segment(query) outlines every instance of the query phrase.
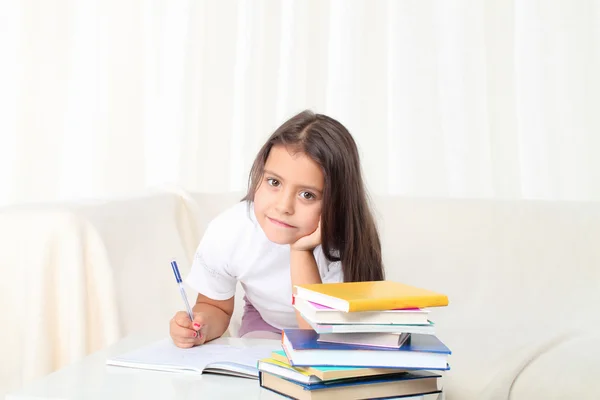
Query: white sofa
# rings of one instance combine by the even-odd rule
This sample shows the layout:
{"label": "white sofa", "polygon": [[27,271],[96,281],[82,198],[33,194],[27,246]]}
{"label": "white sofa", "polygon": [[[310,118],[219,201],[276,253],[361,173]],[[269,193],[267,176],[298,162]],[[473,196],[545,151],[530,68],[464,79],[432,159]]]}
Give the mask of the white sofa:
{"label": "white sofa", "polygon": [[[451,305],[433,312],[438,335],[452,350],[451,370],[444,376],[446,399],[600,399],[600,333],[600,314],[596,308],[600,303],[600,203],[426,199],[378,196],[373,201],[381,229],[387,278],[447,293]],[[188,272],[193,253],[208,220],[240,199],[242,194],[191,194],[178,190],[149,192],[132,198],[69,204],[18,206],[0,210],[0,222],[2,283],[0,287],[1,326],[0,349],[3,361],[0,368],[0,394],[59,368],[136,331],[159,327],[167,332],[168,319],[181,306],[168,261],[177,257],[183,274]],[[239,326],[241,300],[239,292],[235,315],[229,332],[235,335]]]}

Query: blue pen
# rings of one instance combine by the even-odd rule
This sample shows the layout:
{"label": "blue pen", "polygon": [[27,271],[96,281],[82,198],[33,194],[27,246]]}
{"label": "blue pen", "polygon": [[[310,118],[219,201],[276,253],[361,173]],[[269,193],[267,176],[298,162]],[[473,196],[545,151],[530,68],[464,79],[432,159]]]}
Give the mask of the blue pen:
{"label": "blue pen", "polygon": [[183,286],[182,281],[177,264],[175,260],[171,260],[171,266],[173,270],[174,274],[180,290],[180,293],[185,304],[190,320],[192,323],[194,319],[192,311],[189,304],[185,290]]}

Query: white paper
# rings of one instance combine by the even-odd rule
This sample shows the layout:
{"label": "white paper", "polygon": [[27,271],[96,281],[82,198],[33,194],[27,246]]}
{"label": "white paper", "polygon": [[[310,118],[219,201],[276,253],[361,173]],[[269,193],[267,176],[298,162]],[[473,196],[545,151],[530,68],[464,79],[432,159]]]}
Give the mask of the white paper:
{"label": "white paper", "polygon": [[213,368],[239,372],[241,370],[252,375],[258,376],[257,363],[259,359],[270,357],[271,352],[276,349],[271,345],[260,345],[249,347],[238,347],[227,345],[210,343],[187,349],[180,348],[174,345],[170,339],[165,339],[151,345],[107,360],[107,364],[118,366],[166,371],[193,371],[201,373],[208,367],[211,372],[215,372]]}

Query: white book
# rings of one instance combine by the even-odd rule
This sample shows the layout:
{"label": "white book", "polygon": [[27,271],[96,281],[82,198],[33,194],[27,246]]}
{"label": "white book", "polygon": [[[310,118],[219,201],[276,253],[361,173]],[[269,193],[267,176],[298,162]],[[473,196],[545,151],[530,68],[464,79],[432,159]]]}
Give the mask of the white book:
{"label": "white book", "polygon": [[118,356],[107,359],[106,364],[114,366],[172,372],[191,373],[213,373],[258,379],[258,370],[256,366],[259,359],[268,358],[276,346],[263,344],[250,347],[239,347],[225,344],[209,343],[187,349],[183,349],[174,345],[171,339],[165,339],[146,347]]}
{"label": "white book", "polygon": [[311,302],[300,297],[295,296],[295,308],[302,314],[315,323],[326,324],[402,324],[406,325],[413,324],[417,325],[422,324],[428,324],[429,309],[407,309],[376,311],[353,312],[349,313]]}
{"label": "white book", "polygon": [[392,400],[396,399],[407,400],[443,400],[443,392],[438,392],[440,393],[435,393],[424,395],[411,396],[407,397],[405,396],[388,398],[385,400]]}
{"label": "white book", "polygon": [[313,322],[310,318],[301,313],[301,315],[305,321],[309,324],[314,331],[320,334],[341,333],[341,334],[356,333],[385,333],[402,334],[400,333],[416,334],[435,335],[435,324],[429,320],[427,325],[412,325],[390,324],[321,324]]}
{"label": "white book", "polygon": [[317,340],[318,342],[337,343],[361,346],[367,346],[389,348],[400,348],[411,335],[407,333],[394,334],[396,333],[328,333],[326,334],[320,334]]}

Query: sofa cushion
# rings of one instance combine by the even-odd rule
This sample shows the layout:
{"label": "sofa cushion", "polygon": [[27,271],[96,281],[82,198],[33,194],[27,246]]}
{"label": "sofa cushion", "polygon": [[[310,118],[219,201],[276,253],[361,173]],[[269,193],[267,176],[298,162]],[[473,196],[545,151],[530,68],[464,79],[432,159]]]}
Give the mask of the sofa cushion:
{"label": "sofa cushion", "polygon": [[600,398],[600,334],[578,334],[564,340],[547,349],[530,362],[516,378],[510,391],[510,400],[516,400],[543,399],[548,400],[575,400]]}

